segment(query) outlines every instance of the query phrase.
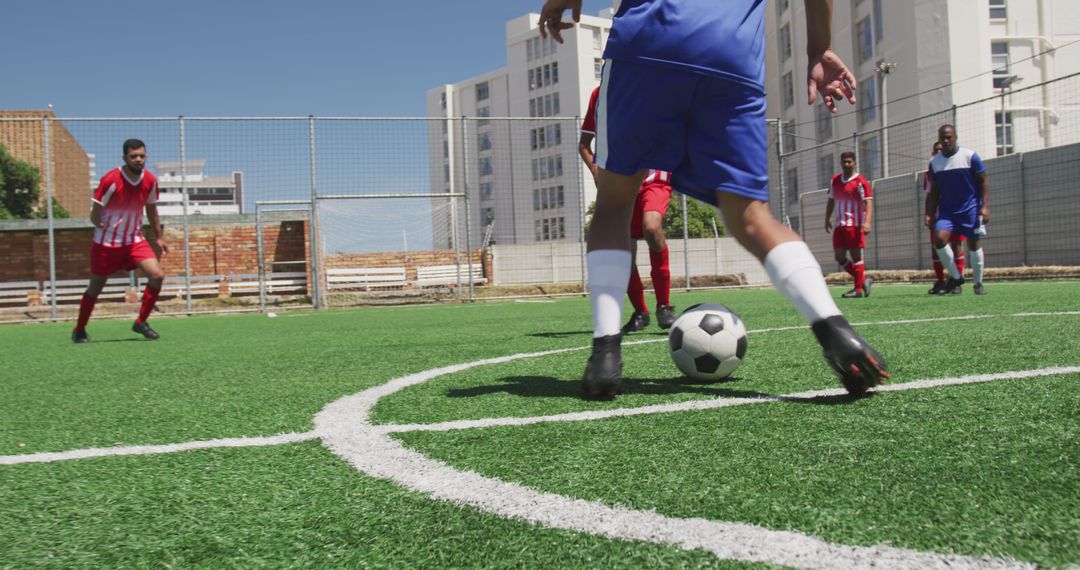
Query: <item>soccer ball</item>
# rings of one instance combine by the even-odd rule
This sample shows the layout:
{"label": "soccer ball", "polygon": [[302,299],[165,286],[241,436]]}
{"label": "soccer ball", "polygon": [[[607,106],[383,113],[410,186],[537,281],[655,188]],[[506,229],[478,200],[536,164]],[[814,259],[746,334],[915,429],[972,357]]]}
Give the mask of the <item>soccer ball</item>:
{"label": "soccer ball", "polygon": [[700,380],[714,381],[728,377],[738,368],[744,358],[747,347],[746,329],[741,319],[727,307],[717,304],[697,304],[686,309],[673,324],[669,336],[669,349],[672,360],[681,371],[689,377]]}

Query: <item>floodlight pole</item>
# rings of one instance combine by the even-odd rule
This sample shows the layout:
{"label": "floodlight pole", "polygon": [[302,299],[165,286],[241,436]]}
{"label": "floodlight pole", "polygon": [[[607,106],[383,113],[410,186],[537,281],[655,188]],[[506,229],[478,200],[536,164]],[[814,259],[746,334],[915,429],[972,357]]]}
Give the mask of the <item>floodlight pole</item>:
{"label": "floodlight pole", "polygon": [[881,110],[881,129],[882,134],[881,157],[882,169],[881,178],[888,178],[890,173],[889,162],[889,147],[888,126],[887,103],[887,79],[889,74],[893,69],[897,68],[898,64],[891,62],[886,62],[882,60],[876,64],[875,69],[881,79],[881,90],[879,103]]}

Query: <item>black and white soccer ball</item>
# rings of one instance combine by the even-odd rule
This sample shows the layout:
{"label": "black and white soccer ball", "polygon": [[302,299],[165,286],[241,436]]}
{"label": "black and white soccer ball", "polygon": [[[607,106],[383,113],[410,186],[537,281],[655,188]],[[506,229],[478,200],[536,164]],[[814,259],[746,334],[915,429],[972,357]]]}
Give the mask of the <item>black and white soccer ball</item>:
{"label": "black and white soccer ball", "polygon": [[747,332],[743,321],[732,311],[723,305],[706,303],[692,306],[685,310],[673,324],[669,334],[669,349],[672,360],[681,371],[689,377],[698,380],[716,381],[728,377],[739,367],[745,356],[747,348]]}

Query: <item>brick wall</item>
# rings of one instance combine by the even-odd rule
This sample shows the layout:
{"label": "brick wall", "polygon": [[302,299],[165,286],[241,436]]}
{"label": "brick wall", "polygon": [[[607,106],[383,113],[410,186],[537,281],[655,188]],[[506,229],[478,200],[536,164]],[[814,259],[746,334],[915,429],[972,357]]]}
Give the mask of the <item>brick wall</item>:
{"label": "brick wall", "polygon": [[[60,121],[50,121],[50,140],[54,198],[74,217],[89,216],[91,194],[89,170],[89,161],[84,150]],[[0,110],[0,118],[38,118],[31,121],[0,121],[0,142],[14,158],[28,163],[39,169],[41,181],[39,205],[44,203],[46,195],[44,148],[44,129],[41,117],[55,118],[52,111],[44,110],[14,111]],[[117,152],[119,156],[122,141],[117,141]]]}

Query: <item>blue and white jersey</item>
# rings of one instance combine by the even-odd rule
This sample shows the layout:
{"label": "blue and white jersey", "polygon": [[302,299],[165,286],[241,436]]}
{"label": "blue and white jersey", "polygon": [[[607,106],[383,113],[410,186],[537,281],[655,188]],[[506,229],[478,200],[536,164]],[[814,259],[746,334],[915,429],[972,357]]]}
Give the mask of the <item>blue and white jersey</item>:
{"label": "blue and white jersey", "polygon": [[734,81],[764,94],[764,20],[765,0],[622,0],[611,30],[604,57],[613,60],[628,60],[679,68],[691,72]]}
{"label": "blue and white jersey", "polygon": [[959,147],[956,153],[948,157],[940,152],[931,159],[928,170],[939,189],[940,198],[938,210],[940,218],[973,211],[979,208],[978,195],[979,190],[978,175],[986,171],[980,156],[974,151],[965,147]]}

